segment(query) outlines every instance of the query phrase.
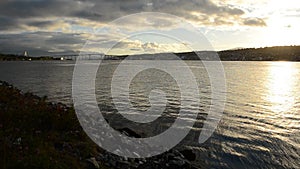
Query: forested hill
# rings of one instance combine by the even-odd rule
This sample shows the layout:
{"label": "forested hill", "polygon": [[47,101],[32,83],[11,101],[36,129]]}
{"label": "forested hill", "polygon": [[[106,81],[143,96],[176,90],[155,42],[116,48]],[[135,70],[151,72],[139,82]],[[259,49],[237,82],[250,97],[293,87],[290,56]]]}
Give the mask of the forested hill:
{"label": "forested hill", "polygon": [[216,60],[217,57],[224,61],[300,61],[300,46],[281,46],[280,47],[276,47],[254,48],[237,49],[233,50],[227,50],[215,52],[211,51],[201,51],[197,52],[196,51],[197,55],[193,52],[180,53],[176,53],[179,57],[185,60],[199,60],[199,56],[204,60]]}
{"label": "forested hill", "polygon": [[230,50],[222,51],[218,52],[219,56],[220,56],[221,60],[235,60],[256,61],[300,61],[300,46],[281,46],[279,47],[275,47],[255,48],[251,48],[234,50]]}
{"label": "forested hill", "polygon": [[[219,58],[224,61],[300,61],[300,46],[282,46],[278,47],[274,47],[256,48],[250,48],[230,50],[218,51],[219,52],[211,51],[200,51],[194,52],[174,53],[183,60],[199,60],[200,57],[202,61],[203,60],[215,60]],[[161,60],[172,60],[173,57],[168,57],[171,53],[160,53],[158,54],[150,54],[136,55],[130,58],[136,59],[140,59]],[[126,58],[127,55],[123,56],[119,56],[116,58],[122,59]]]}

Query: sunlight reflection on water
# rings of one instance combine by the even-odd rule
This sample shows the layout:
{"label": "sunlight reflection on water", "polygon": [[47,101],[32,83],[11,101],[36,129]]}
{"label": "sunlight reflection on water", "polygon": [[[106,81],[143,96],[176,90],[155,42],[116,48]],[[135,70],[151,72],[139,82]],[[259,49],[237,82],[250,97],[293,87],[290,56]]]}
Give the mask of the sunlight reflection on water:
{"label": "sunlight reflection on water", "polygon": [[266,100],[271,104],[269,108],[269,109],[275,113],[276,113],[275,116],[283,112],[289,111],[293,106],[295,101],[296,93],[292,90],[295,88],[297,77],[296,75],[297,69],[294,68],[294,64],[291,62],[274,62],[269,65],[268,69],[268,73],[269,73],[266,78],[266,83],[267,91]]}
{"label": "sunlight reflection on water", "polygon": [[[186,142],[194,149],[197,154],[196,166],[203,166],[203,160],[211,168],[300,168],[300,91],[300,62],[223,62],[225,70],[227,83],[227,96],[226,107],[222,120],[219,124],[218,128],[210,140],[205,145],[193,144],[189,142],[195,138],[198,139],[202,121],[205,119],[205,114],[210,102],[210,89],[209,82],[205,76],[205,69],[201,66],[200,62],[188,61],[188,63],[199,82],[201,93],[201,103],[200,116],[198,126],[193,127],[191,136],[187,137]],[[13,84],[17,87],[24,91],[31,91],[41,96],[47,95],[50,101],[59,101],[72,106],[71,93],[71,84],[73,67],[71,62],[64,62],[12,62],[0,63],[0,80],[5,80]],[[148,108],[148,94],[146,89],[152,89],[155,79],[162,83],[161,87],[168,93],[169,104],[167,107],[167,113],[158,125],[139,127],[133,128],[139,130],[151,131],[155,134],[163,131],[171,125],[176,117],[180,102],[177,97],[179,94],[174,81],[167,74],[159,73],[159,78],[153,78],[150,70],[136,77],[132,84],[131,99],[133,105],[143,110]],[[96,91],[99,103],[107,112],[107,117],[113,117],[116,113],[110,100],[110,73],[113,66],[117,66],[118,61],[112,61],[104,64],[103,69],[106,73],[99,74]],[[122,124],[121,119],[117,118],[110,123]],[[142,83],[146,76],[147,81]]]}

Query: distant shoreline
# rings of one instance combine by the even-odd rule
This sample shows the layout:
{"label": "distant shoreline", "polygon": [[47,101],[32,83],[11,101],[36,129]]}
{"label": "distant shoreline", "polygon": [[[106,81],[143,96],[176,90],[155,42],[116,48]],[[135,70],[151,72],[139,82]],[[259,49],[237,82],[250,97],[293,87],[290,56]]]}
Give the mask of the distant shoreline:
{"label": "distant shoreline", "polygon": [[[215,61],[221,59],[221,61],[285,61],[300,62],[300,46],[280,46],[278,47],[252,48],[239,49],[231,50],[217,51],[219,52],[211,51],[185,52],[181,53],[167,53],[147,54],[135,55],[131,57],[137,60],[173,60],[169,59],[167,55],[173,54],[177,55],[180,59],[185,60],[201,60],[199,59],[206,61]],[[62,60],[75,60],[74,58],[62,55],[60,56],[32,57],[16,55],[8,54],[0,54],[0,61],[34,61],[39,60],[43,61]],[[123,60],[130,55],[121,55],[123,56],[115,55],[105,55],[104,60]],[[92,56],[87,55],[84,59],[89,60],[94,60],[99,58]]]}

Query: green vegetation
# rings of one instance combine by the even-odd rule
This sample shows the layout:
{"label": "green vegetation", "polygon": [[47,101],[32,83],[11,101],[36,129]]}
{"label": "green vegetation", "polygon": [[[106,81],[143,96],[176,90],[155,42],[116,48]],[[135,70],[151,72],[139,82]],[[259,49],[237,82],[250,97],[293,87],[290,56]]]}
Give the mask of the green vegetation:
{"label": "green vegetation", "polygon": [[58,104],[48,103],[46,97],[41,98],[30,93],[23,93],[19,90],[5,82],[0,82],[0,164],[0,168],[9,169],[24,168],[33,169],[31,168],[54,169],[64,169],[71,168],[73,169],[88,168],[91,164],[86,160],[95,156],[103,151],[86,136],[77,120],[74,110],[62,104]]}

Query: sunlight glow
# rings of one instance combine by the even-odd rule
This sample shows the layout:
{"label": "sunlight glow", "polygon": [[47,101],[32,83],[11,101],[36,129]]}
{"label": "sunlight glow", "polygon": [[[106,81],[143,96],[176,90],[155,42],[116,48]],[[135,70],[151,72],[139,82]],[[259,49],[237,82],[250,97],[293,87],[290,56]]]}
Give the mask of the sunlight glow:
{"label": "sunlight glow", "polygon": [[293,66],[293,63],[289,62],[275,62],[270,64],[268,80],[266,86],[267,87],[269,91],[267,96],[266,99],[271,105],[270,106],[271,111],[278,113],[284,112],[289,110],[293,107],[295,98],[294,94],[296,94],[291,91],[296,83],[295,72],[295,70]]}
{"label": "sunlight glow", "polygon": [[299,21],[298,23],[298,18],[292,17],[287,17],[277,16],[275,15],[268,19],[268,27],[264,30],[262,43],[266,45],[267,46],[275,46],[284,45],[297,44],[300,42],[298,34],[298,28],[300,28]]}
{"label": "sunlight glow", "polygon": [[276,10],[281,9],[289,9],[298,8],[300,3],[299,1],[293,0],[277,1],[279,0],[270,0],[268,4],[269,8]]}
{"label": "sunlight glow", "polygon": [[298,10],[297,10],[300,4],[300,1],[291,0],[283,1],[273,0],[268,3],[266,11],[269,11],[269,15],[266,19],[267,27],[264,29],[262,43],[266,46],[278,46],[296,44],[300,43],[299,36],[296,35],[298,35],[298,31],[300,27],[299,18],[299,14]]}

